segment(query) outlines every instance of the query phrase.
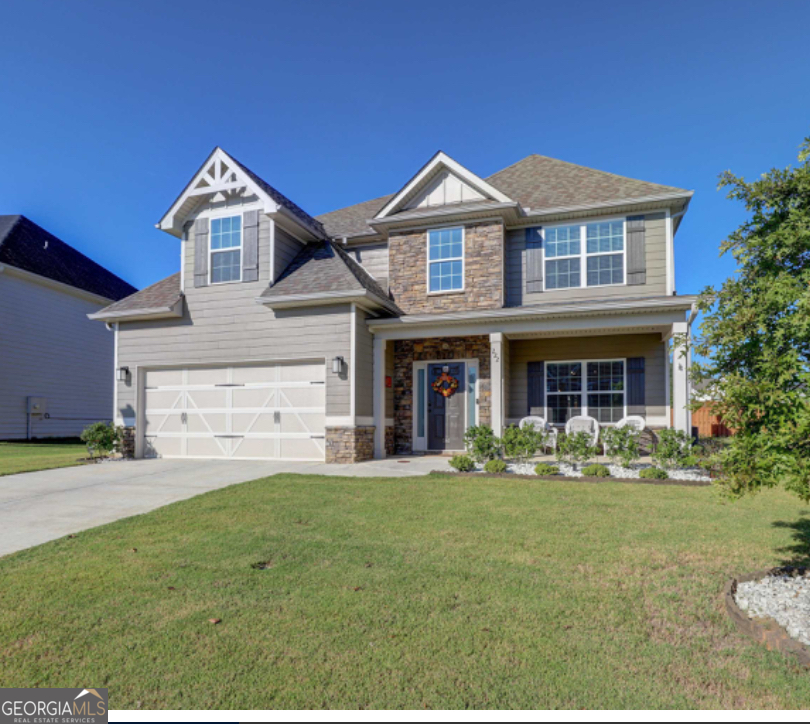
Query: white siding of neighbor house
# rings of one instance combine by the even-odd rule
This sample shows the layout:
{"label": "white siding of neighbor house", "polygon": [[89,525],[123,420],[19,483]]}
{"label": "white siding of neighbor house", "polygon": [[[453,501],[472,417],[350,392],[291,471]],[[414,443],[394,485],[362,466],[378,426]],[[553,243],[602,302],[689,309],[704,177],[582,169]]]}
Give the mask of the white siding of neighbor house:
{"label": "white siding of neighbor house", "polygon": [[[605,286],[552,290],[534,293],[526,293],[526,272],[525,229],[510,229],[505,232],[506,254],[505,306],[519,306],[572,300],[643,296],[662,296],[667,294],[666,271],[666,222],[664,213],[645,214],[646,284]],[[583,223],[587,220],[573,220],[565,223]]]}
{"label": "white siding of neighbor house", "polygon": [[252,362],[323,359],[327,366],[326,379],[327,416],[350,416],[350,378],[346,371],[337,376],[331,372],[331,359],[336,356],[351,357],[351,308],[348,304],[273,311],[256,300],[270,282],[270,244],[269,219],[259,213],[259,280],[255,282],[237,282],[199,287],[194,287],[194,233],[192,228],[184,245],[185,297],[183,318],[119,323],[119,365],[129,367],[132,373],[128,381],[118,385],[118,412],[128,425],[135,424],[137,409],[137,387],[140,371],[146,368],[170,366],[233,364]]}
{"label": "white siding of neighbor house", "polygon": [[76,437],[89,422],[112,419],[114,334],[106,329],[104,324],[88,320],[86,314],[97,312],[104,305],[7,272],[0,274],[0,439],[24,439],[27,433],[27,396],[46,396],[49,418],[33,416],[32,435],[36,437]]}

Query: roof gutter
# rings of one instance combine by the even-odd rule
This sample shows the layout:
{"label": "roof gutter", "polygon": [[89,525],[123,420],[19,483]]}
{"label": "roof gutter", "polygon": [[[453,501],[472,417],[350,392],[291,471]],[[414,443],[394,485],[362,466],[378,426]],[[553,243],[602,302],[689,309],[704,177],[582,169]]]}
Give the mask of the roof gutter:
{"label": "roof gutter", "polygon": [[132,321],[138,321],[171,318],[179,318],[183,316],[182,305],[183,299],[182,295],[175,303],[169,306],[137,309],[130,309],[118,311],[106,312],[104,310],[86,315],[88,319],[95,321],[111,322]]}

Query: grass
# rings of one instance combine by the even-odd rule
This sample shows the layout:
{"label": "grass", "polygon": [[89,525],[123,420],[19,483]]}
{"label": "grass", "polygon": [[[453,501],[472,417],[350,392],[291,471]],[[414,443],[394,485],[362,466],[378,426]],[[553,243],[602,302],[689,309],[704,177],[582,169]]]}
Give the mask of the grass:
{"label": "grass", "polygon": [[810,701],[810,673],[739,634],[725,615],[720,593],[729,576],[777,564],[807,562],[810,551],[810,521],[806,507],[778,490],[736,503],[724,503],[711,488],[446,477],[378,479],[280,475],[213,492],[0,559],[0,679],[6,687],[108,686],[113,709],[392,708],[804,708]]}
{"label": "grass", "polygon": [[32,442],[25,441],[13,442],[0,442],[0,476],[26,472],[78,465],[82,464],[79,459],[87,456],[87,449],[83,443],[69,439],[53,441],[43,440]]}

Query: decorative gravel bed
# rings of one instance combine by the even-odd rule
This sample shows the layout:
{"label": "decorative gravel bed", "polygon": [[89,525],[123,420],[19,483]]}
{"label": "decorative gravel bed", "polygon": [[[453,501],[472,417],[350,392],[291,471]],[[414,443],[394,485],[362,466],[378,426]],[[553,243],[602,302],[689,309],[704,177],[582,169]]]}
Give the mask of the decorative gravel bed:
{"label": "decorative gravel bed", "polygon": [[810,572],[801,571],[794,575],[789,572],[776,572],[761,579],[737,583],[735,599],[740,609],[746,612],[749,618],[770,617],[783,627],[790,636],[806,646],[810,646]]}
{"label": "decorative gravel bed", "polygon": [[[689,468],[691,469],[666,470],[668,477],[673,480],[709,482],[710,478],[701,468]],[[630,479],[639,479],[639,473],[641,469],[654,467],[648,464],[642,464],[629,468],[609,464],[605,466],[610,470],[611,478]],[[534,470],[537,463],[508,464],[506,472],[522,475],[535,475]],[[583,476],[582,471],[566,463],[554,463],[548,463],[559,468],[561,476],[578,478]],[[484,472],[483,465],[476,463],[476,472]]]}

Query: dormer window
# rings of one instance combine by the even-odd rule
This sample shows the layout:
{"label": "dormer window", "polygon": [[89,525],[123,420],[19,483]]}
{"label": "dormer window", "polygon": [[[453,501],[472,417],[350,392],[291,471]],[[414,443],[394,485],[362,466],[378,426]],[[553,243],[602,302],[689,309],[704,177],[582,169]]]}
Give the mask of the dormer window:
{"label": "dormer window", "polygon": [[435,229],[428,231],[428,293],[440,293],[464,290],[464,231],[463,227]]}
{"label": "dormer window", "polygon": [[236,216],[224,217],[211,219],[210,268],[210,284],[241,281],[242,267],[242,219],[240,214]]}

